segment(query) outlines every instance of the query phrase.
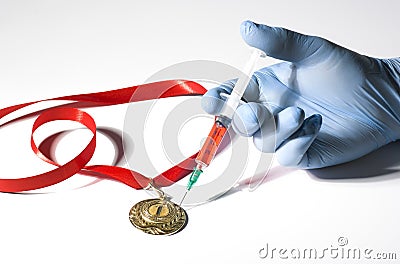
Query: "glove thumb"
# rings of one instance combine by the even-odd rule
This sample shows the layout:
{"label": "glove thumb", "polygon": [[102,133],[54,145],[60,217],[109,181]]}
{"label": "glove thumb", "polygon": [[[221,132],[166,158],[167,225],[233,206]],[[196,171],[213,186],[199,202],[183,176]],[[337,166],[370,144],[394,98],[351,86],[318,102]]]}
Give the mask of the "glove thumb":
{"label": "glove thumb", "polygon": [[276,27],[271,27],[249,21],[244,21],[241,25],[240,29],[242,37],[247,44],[264,51],[269,56],[282,60],[297,63],[295,62],[300,62],[314,55],[322,52],[331,51],[332,43],[331,43],[324,39],[317,37],[305,35],[282,28]]}

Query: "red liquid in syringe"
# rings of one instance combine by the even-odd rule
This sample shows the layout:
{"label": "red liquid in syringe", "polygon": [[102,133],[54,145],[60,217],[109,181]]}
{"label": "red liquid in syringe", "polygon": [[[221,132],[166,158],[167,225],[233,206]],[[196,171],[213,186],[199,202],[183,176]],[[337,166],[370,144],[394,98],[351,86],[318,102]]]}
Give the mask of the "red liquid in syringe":
{"label": "red liquid in syringe", "polygon": [[208,166],[211,162],[214,157],[219,146],[227,130],[220,122],[216,121],[213,126],[203,145],[196,158],[196,161],[202,165]]}

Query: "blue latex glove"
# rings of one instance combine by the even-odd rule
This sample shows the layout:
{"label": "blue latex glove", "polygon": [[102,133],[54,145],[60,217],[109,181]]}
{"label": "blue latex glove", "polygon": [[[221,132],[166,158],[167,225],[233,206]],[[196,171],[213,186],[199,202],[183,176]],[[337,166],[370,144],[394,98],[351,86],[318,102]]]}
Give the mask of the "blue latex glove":
{"label": "blue latex glove", "polygon": [[[241,24],[241,34],[246,43],[262,50],[269,56],[286,61],[257,71],[253,76],[254,84],[250,84],[243,97],[248,103],[240,106],[236,111],[232,124],[236,132],[244,136],[252,136],[256,147],[265,152],[270,151],[268,141],[270,137],[267,132],[273,123],[265,105],[270,105],[276,125],[276,143],[275,147],[277,159],[282,165],[306,169],[325,167],[350,161],[360,157],[382,146],[400,138],[400,58],[388,59],[379,59],[361,55],[318,37],[304,35],[282,28],[274,28],[247,21]],[[207,92],[202,98],[202,106],[206,112],[217,116],[223,104],[221,93],[230,93],[235,81],[233,80]]]}

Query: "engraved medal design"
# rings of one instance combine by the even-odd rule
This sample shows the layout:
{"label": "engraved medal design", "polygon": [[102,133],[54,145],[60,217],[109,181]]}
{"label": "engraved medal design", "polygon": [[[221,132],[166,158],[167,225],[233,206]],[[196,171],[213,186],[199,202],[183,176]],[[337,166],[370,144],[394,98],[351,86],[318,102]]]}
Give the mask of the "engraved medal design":
{"label": "engraved medal design", "polygon": [[132,224],[137,228],[141,230],[146,233],[156,235],[170,235],[175,233],[181,230],[185,225],[187,221],[187,217],[186,213],[183,208],[182,208],[176,204],[164,199],[150,199],[139,202],[132,207],[129,214],[129,218]]}

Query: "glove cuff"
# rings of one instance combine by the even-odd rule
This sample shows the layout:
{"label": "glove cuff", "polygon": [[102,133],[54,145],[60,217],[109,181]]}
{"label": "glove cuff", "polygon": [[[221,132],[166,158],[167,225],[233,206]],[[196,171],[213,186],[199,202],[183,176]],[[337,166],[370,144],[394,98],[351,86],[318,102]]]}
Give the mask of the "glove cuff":
{"label": "glove cuff", "polygon": [[390,128],[386,131],[391,131],[388,135],[392,141],[400,139],[400,58],[392,58],[388,59],[379,59],[380,70],[381,72],[380,81],[376,83],[376,88],[378,88],[380,94],[385,102],[384,105],[385,110],[392,118],[385,119],[385,124]]}
{"label": "glove cuff", "polygon": [[383,59],[381,60],[387,71],[389,76],[391,79],[394,85],[393,89],[394,88],[398,93],[400,97],[400,57],[397,58],[385,59]]}

